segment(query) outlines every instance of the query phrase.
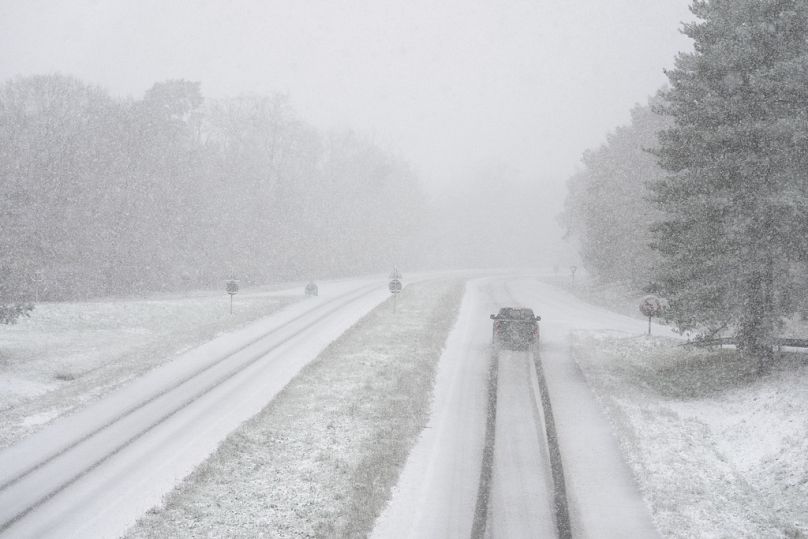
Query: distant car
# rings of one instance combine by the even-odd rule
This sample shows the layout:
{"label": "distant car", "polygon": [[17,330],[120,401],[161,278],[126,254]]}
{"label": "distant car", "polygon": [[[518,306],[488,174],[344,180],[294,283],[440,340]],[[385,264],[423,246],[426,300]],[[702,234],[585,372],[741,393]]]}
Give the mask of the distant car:
{"label": "distant car", "polygon": [[531,308],[520,308],[506,307],[500,309],[498,313],[489,316],[493,320],[492,343],[495,348],[514,350],[526,350],[539,340],[539,327],[538,322],[542,317],[536,316]]}
{"label": "distant car", "polygon": [[318,286],[313,282],[309,282],[305,287],[305,295],[308,296],[318,296]]}

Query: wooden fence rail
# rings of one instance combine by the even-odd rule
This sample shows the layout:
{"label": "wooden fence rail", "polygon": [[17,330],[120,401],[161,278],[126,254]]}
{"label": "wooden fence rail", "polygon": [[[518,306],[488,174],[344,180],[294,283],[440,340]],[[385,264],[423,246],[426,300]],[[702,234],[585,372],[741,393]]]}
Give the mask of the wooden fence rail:
{"label": "wooden fence rail", "polygon": [[[695,340],[685,343],[686,346],[692,346],[705,347],[725,345],[736,345],[736,339],[732,337],[725,337],[723,338],[718,338]],[[778,338],[775,342],[778,347],[808,348],[808,339],[786,338]]]}

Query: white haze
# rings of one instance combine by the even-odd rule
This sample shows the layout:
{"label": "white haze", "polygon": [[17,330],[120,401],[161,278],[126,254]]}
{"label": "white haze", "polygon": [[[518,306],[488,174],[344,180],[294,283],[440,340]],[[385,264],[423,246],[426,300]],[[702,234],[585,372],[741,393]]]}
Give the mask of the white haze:
{"label": "white haze", "polygon": [[[584,150],[598,145],[609,131],[628,120],[630,107],[643,101],[665,83],[663,68],[671,66],[676,53],[690,46],[679,33],[681,21],[690,19],[687,0],[656,2],[582,0],[571,3],[545,0],[489,2],[479,0],[311,1],[106,1],[76,0],[69,2],[0,0],[0,81],[27,74],[61,72],[107,88],[113,95],[140,97],[154,82],[181,78],[201,82],[205,97],[285,93],[301,118],[324,130],[351,128],[369,136],[375,143],[411,163],[427,193],[444,201],[472,199],[482,177],[490,177],[496,186],[507,180],[523,184],[531,199],[513,211],[531,213],[525,220],[534,224],[527,249],[545,249],[561,235],[555,221],[563,196],[563,183],[574,171]],[[484,231],[491,219],[481,211],[481,219],[470,228]],[[492,256],[483,256],[476,263],[487,266]]]}

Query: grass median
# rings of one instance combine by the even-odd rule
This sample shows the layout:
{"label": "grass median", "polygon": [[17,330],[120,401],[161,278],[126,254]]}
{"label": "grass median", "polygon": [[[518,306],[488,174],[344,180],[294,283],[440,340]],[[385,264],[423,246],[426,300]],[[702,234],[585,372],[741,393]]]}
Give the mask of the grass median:
{"label": "grass median", "polygon": [[410,285],[399,295],[395,313],[390,300],[372,311],[311,363],[260,413],[227,438],[217,451],[167,497],[163,506],[149,511],[129,533],[130,537],[246,536],[253,537],[367,536],[386,503],[408,453],[427,420],[436,367],[447,336],[455,320],[463,290],[462,280],[439,280]]}

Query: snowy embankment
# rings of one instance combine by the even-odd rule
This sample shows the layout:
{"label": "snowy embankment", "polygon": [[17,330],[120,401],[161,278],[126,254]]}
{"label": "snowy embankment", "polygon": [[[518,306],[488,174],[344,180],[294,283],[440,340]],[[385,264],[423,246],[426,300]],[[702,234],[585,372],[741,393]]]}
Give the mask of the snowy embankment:
{"label": "snowy embankment", "polygon": [[584,302],[593,305],[599,306],[631,318],[646,319],[639,311],[639,305],[642,299],[646,294],[637,292],[636,288],[626,283],[604,283],[595,281],[585,272],[578,271],[574,281],[568,275],[545,275],[541,276],[542,281],[564,290]]}
{"label": "snowy embankment", "polygon": [[625,455],[636,476],[659,529],[665,537],[776,537],[799,538],[808,536],[808,376],[808,354],[787,354],[768,374],[756,375],[754,365],[739,359],[733,351],[710,351],[680,347],[673,339],[641,337],[621,338],[610,335],[580,332],[571,337],[574,357],[606,410]]}
{"label": "snowy embankment", "polygon": [[384,506],[409,451],[427,419],[435,369],[449,331],[455,320],[463,289],[462,282],[442,280],[411,284],[400,296],[395,314],[391,300],[381,305],[331,345],[315,361],[307,366],[264,410],[227,438],[213,455],[168,496],[163,507],[153,509],[129,532],[130,537],[243,536],[289,537],[366,536]]}
{"label": "snowy embankment", "polygon": [[6,447],[37,431],[56,418],[71,413],[148,371],[175,358],[183,351],[262,318],[303,297],[302,285],[300,289],[275,291],[245,290],[234,297],[233,315],[229,311],[229,297],[222,291],[198,292],[182,296],[157,296],[146,299],[101,300],[76,303],[45,303],[37,305],[30,318],[23,318],[14,326],[0,326],[0,448]]}

